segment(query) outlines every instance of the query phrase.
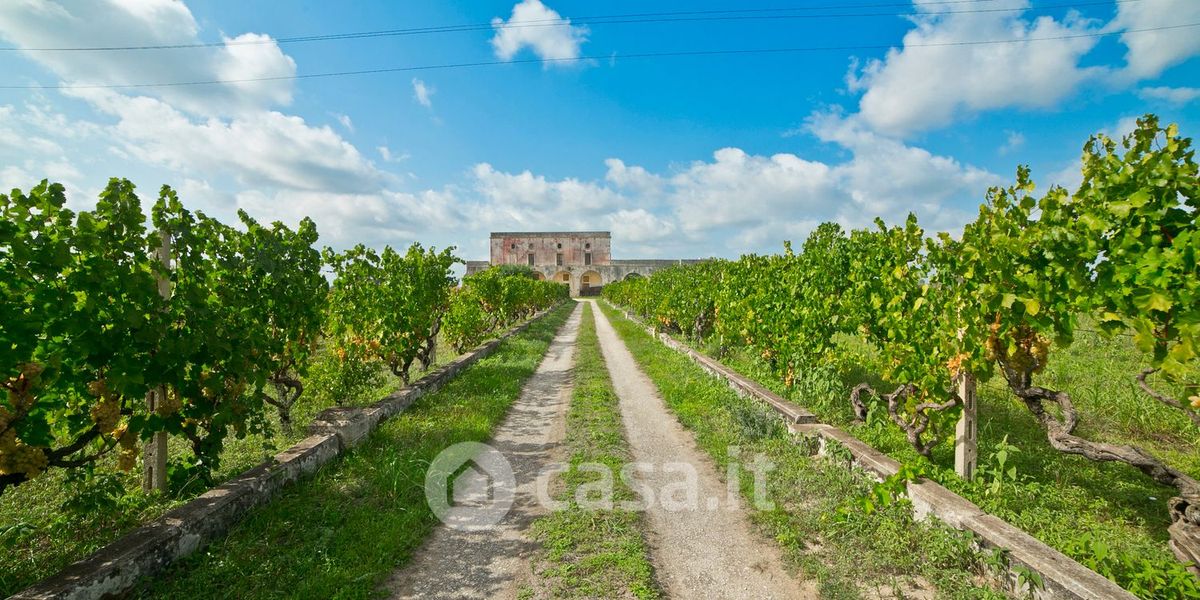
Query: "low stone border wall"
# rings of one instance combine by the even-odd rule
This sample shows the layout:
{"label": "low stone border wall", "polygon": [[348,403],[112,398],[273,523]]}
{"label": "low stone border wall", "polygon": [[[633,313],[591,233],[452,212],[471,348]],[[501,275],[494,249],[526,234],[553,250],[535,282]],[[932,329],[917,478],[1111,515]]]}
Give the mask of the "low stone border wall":
{"label": "low stone border wall", "polygon": [[[1111,581],[1031,536],[1024,531],[994,516],[934,481],[925,479],[907,483],[907,496],[913,505],[915,515],[921,519],[934,517],[952,527],[972,532],[983,549],[1004,549],[1008,558],[1009,570],[1002,584],[1011,591],[1021,595],[1030,594],[1039,599],[1064,599],[1079,600],[1136,599],[1133,595]],[[882,480],[898,472],[900,463],[837,427],[821,423],[809,412],[665,333],[659,332],[637,317],[617,307],[630,320],[643,326],[654,337],[667,346],[686,355],[716,377],[723,379],[740,394],[766,403],[780,414],[793,434],[817,441],[816,452],[824,456],[834,444],[849,450],[853,466],[861,468],[877,479]],[[1041,576],[1041,588],[1032,589],[1020,575],[1021,568]]]}
{"label": "low stone border wall", "polygon": [[175,561],[194,552],[223,535],[252,509],[270,501],[279,490],[318,469],[360,442],[383,421],[403,411],[419,398],[439,389],[465,369],[494,352],[501,342],[522,332],[550,311],[543,311],[494,340],[486,342],[368,407],[334,407],[321,412],[309,427],[310,436],[274,457],[131,532],[60,572],[12,596],[9,600],[41,600],[54,599],[95,600],[120,596],[128,592],[141,578],[161,571]]}

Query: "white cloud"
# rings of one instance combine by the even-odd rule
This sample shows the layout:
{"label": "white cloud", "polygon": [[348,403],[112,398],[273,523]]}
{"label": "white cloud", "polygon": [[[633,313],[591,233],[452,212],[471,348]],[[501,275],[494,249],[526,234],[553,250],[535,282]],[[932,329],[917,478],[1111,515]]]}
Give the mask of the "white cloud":
{"label": "white cloud", "polygon": [[1100,132],[1116,140],[1120,140],[1132,133],[1137,129],[1137,120],[1141,117],[1138,115],[1127,115],[1119,119],[1111,125],[1101,128]]}
{"label": "white cloud", "polygon": [[[866,226],[877,214],[894,223],[915,210],[929,228],[957,229],[970,216],[968,208],[982,198],[985,187],[1001,180],[989,173],[873,133],[852,118],[831,112],[812,117],[806,127],[811,135],[846,150],[850,159],[826,163],[787,153],[760,156],[737,148],[718,149],[710,158],[655,171],[614,158],[605,161],[603,177],[554,179],[529,171],[505,172],[487,163],[476,164],[459,183],[440,188],[403,191],[328,127],[314,128],[298,118],[264,110],[252,120],[189,117],[160,100],[89,91],[88,100],[116,119],[114,125],[101,127],[81,143],[105,140],[121,158],[115,165],[159,164],[166,180],[128,174],[150,191],[161,180],[175,185],[187,205],[231,221],[235,208],[243,208],[261,221],[281,220],[292,225],[307,215],[316,221],[324,243],[340,248],[359,243],[402,246],[411,241],[460,246],[463,257],[485,258],[488,231],[517,229],[607,229],[613,232],[619,258],[653,257],[734,256],[747,251],[777,251],[783,239],[801,240],[820,221],[833,220],[848,226]],[[83,179],[51,154],[40,160],[22,159],[0,142],[0,185],[27,186],[44,176]],[[12,124],[21,140],[40,132],[38,123],[54,128],[70,123],[47,111],[0,106],[0,124]],[[377,149],[385,161],[400,159],[383,145]]]}
{"label": "white cloud", "polygon": [[476,191],[489,203],[483,209],[494,214],[509,216],[517,221],[544,218],[548,220],[562,218],[564,211],[593,214],[613,209],[621,204],[621,198],[617,192],[600,184],[569,178],[558,181],[551,181],[542,176],[533,174],[527,170],[517,174],[506,173],[495,170],[490,164],[482,163],[475,166],[472,172]]}
{"label": "white cloud", "polygon": [[[433,189],[407,189],[408,183],[376,166],[408,158],[383,144],[367,156],[340,135],[355,126],[345,114],[319,115],[331,124],[319,126],[280,108],[292,100],[290,82],[141,92],[73,89],[65,94],[93,108],[91,120],[68,117],[37,96],[22,107],[0,105],[0,184],[27,186],[45,176],[63,179],[93,202],[101,174],[127,176],[152,191],[160,181],[175,185],[187,204],[228,220],[240,206],[262,221],[278,219],[290,223],[312,215],[326,244],[343,247],[357,243],[402,246],[410,241],[460,245],[464,257],[485,258],[487,231],[511,229],[611,229],[618,244],[618,257],[736,255],[745,251],[776,251],[782,239],[800,239],[820,221],[830,220],[861,227],[878,215],[895,222],[913,209],[930,228],[959,228],[996,175],[875,133],[864,115],[847,117],[837,112],[816,114],[795,134],[813,136],[846,152],[847,160],[825,161],[790,153],[757,154],[735,147],[717,149],[710,157],[654,170],[610,157],[601,177],[556,179],[528,170],[504,171],[479,162],[456,183]],[[0,35],[24,47],[58,45],[118,45],[148,43],[192,43],[202,39],[197,23],[183,3],[149,0],[21,2],[0,5]],[[137,55],[125,66],[113,53],[25,53],[67,82],[239,78],[295,71],[295,63],[264,35],[226,36],[221,47],[177,53],[195,60],[167,58],[164,65],[150,65],[149,55]],[[515,5],[511,19],[496,24],[496,54],[510,58],[527,46],[540,57],[577,57],[587,30],[576,27],[502,27],[559,15],[535,0]],[[430,107],[433,88],[414,78],[414,99]]]}
{"label": "white cloud", "polygon": [[378,189],[386,176],[328,126],[312,127],[301,118],[274,111],[262,111],[225,119],[214,117],[197,120],[161,100],[145,97],[130,97],[104,90],[72,91],[118,121],[110,130],[125,151],[146,162],[167,167],[189,176],[232,176],[243,186],[255,188],[265,185],[304,190],[339,192],[360,192]]}
{"label": "white cloud", "polygon": [[[852,204],[839,211],[837,220],[848,225],[863,226],[877,215],[895,223],[909,212],[915,212],[929,229],[956,230],[968,220],[989,186],[1001,184],[1004,180],[991,172],[975,167],[961,164],[953,158],[933,154],[922,148],[910,146],[878,134],[863,126],[856,117],[844,117],[835,112],[814,114],[808,122],[812,133],[822,141],[838,144],[853,154],[850,160],[832,167],[839,188],[850,196]],[[960,207],[970,208],[965,213]]]}
{"label": "white cloud", "polygon": [[750,155],[738,148],[724,148],[714,152],[712,162],[697,161],[670,178],[670,201],[683,231],[697,237],[709,230],[727,227],[742,228],[772,221],[783,222],[803,219],[817,211],[844,204],[847,196],[837,186],[831,168],[824,163],[805,160],[795,155],[783,153],[770,156]]}
{"label": "white cloud", "polygon": [[998,151],[1000,155],[1007,155],[1024,146],[1026,140],[1024,135],[1018,131],[1006,130],[1005,133],[1006,138],[1004,144],[999,147]]}
{"label": "white cloud", "polygon": [[418,103],[427,108],[432,108],[431,96],[436,92],[436,89],[429,86],[423,81],[413,77],[412,82],[414,93],[414,98]]}
{"label": "white cloud", "polygon": [[323,243],[342,249],[360,243],[376,247],[387,245],[402,247],[413,240],[428,244],[446,239],[445,246],[462,234],[462,228],[454,229],[470,219],[459,211],[460,202],[450,190],[428,190],[412,193],[386,191],[358,194],[335,194],[298,190],[280,190],[272,193],[253,190],[237,193],[236,204],[260,220],[280,220],[292,224],[307,216],[316,222]]}
{"label": "white cloud", "polygon": [[605,180],[618,187],[632,190],[644,195],[653,195],[660,191],[665,182],[661,177],[650,173],[644,168],[639,166],[627,166],[622,160],[615,158],[610,158],[605,161],[607,168]]}
{"label": "white cloud", "polygon": [[1142,88],[1138,93],[1139,97],[1148,100],[1159,100],[1176,105],[1182,105],[1190,103],[1200,97],[1200,88],[1188,87],[1171,87],[1162,86]]}
{"label": "white cloud", "polygon": [[[211,216],[229,222],[236,218],[235,211],[237,207],[236,195],[213,187],[209,181],[200,179],[184,178],[182,182],[177,185],[173,186],[179,196],[189,209],[202,211]],[[261,221],[268,221],[275,219],[268,214],[255,214],[254,216]]]}
{"label": "white cloud", "polygon": [[[1057,107],[1087,84],[1121,90],[1141,80],[1159,76],[1166,69],[1200,53],[1200,38],[1192,29],[1144,30],[1200,21],[1200,3],[1193,0],[1147,0],[1117,4],[1117,15],[1107,23],[1084,17],[1070,9],[1063,18],[1025,16],[1025,10],[1032,7],[1030,0],[999,0],[993,8],[1013,11],[970,12],[951,6],[916,0],[918,15],[912,18],[913,27],[904,37],[900,47],[890,49],[883,58],[861,62],[855,57],[846,76],[847,91],[861,94],[859,109],[863,124],[881,133],[901,137],[944,126],[981,112],[1005,108],[1046,109]],[[1097,34],[1137,29],[1118,38],[1126,47],[1125,65],[1085,65],[1088,56],[1101,40]],[[1005,43],[969,45],[956,44],[965,40],[1001,41]],[[1182,91],[1163,99],[1187,97]]]}
{"label": "white cloud", "polygon": [[407,152],[403,152],[398,154],[394,152],[387,146],[380,146],[376,148],[384,162],[403,162],[412,156]]}
{"label": "white cloud", "polygon": [[[0,36],[20,48],[99,47],[200,43],[198,25],[185,3],[172,0],[69,0],[49,1],[19,0],[0,3]],[[24,55],[49,69],[66,84],[83,85],[99,84],[103,85],[247,79],[265,77],[292,77],[296,71],[295,61],[285,55],[268,35],[248,33],[233,37],[221,37],[224,44],[213,47],[158,51],[28,52]],[[145,91],[187,111],[206,115],[226,115],[249,109],[290,104],[292,96],[292,81],[282,80],[152,88]]]}
{"label": "white cloud", "polygon": [[[19,108],[11,105],[0,106],[0,164],[8,165],[0,174],[0,190],[26,189],[46,178],[62,183],[67,188],[69,204],[74,208],[78,207],[73,197],[83,192],[82,182],[84,178],[71,152],[77,143],[87,140],[96,130],[47,111],[44,106],[30,102]],[[89,162],[86,157],[80,163]]]}
{"label": "white cloud", "polygon": [[667,240],[675,235],[675,224],[669,220],[658,216],[642,208],[635,209],[621,209],[609,215],[608,226],[617,242],[628,242],[641,243]]}
{"label": "white cloud", "polygon": [[[1124,34],[1119,39],[1127,46],[1126,67],[1119,78],[1129,81],[1157,77],[1166,69],[1200,52],[1200,36],[1191,28]],[[1108,27],[1112,30],[1134,29],[1138,30],[1200,22],[1200,2],[1193,0],[1144,0],[1140,2],[1118,4],[1116,17]]]}
{"label": "white cloud", "polygon": [[[1081,158],[1076,158],[1058,170],[1050,172],[1045,179],[1044,183],[1048,186],[1058,185],[1074,192],[1083,181]],[[1134,132],[1137,127],[1137,120],[1141,117],[1136,115],[1128,115],[1122,117],[1106,126],[1100,128],[1098,132],[1107,136],[1112,139],[1119,141]],[[1039,177],[1034,173],[1034,180],[1041,183]]]}
{"label": "white cloud", "polygon": [[[153,172],[193,194],[212,211],[221,203],[231,208],[235,195],[224,190],[235,187],[269,195],[302,192],[329,194],[329,202],[338,202],[339,195],[379,193],[393,180],[330,127],[311,125],[302,118],[275,109],[291,102],[292,84],[288,80],[150,89],[143,92],[89,88],[65,89],[63,95],[86,102],[101,116],[97,122],[69,118],[42,102],[29,102],[18,118],[29,130],[22,133],[27,145],[47,156],[34,163],[21,162],[21,168],[38,179],[48,175],[74,181],[82,179],[78,169],[129,177]],[[65,46],[119,46],[203,43],[196,20],[183,2],[169,0],[33,1],[0,3],[0,35],[22,48]],[[116,84],[151,81],[232,80],[293,75],[297,66],[268,35],[248,33],[232,36],[222,35],[216,47],[142,52],[40,52],[28,50],[23,54],[69,84]],[[69,140],[75,163],[67,170],[63,152],[49,140]],[[348,115],[333,115],[348,132],[355,128]]]}
{"label": "white cloud", "polygon": [[506,21],[498,17],[492,20],[492,25],[496,32],[491,41],[497,58],[510,61],[522,48],[528,47],[542,60],[558,60],[579,58],[581,45],[586,41],[589,32],[586,26],[573,26],[557,12],[544,5],[540,0],[524,0],[513,7],[510,18]]}
{"label": "white cloud", "polygon": [[17,118],[13,106],[0,106],[0,147],[14,152],[41,155],[48,155],[57,157],[63,155],[63,149],[61,145],[38,134],[25,131],[17,128]]}
{"label": "white cloud", "polygon": [[289,105],[292,99],[292,87],[290,82],[252,81],[247,80],[275,77],[289,77],[296,74],[296,65],[294,60],[284,54],[270,36],[263,34],[247,33],[231,38],[224,38],[226,46],[216,54],[214,69],[218,80],[233,82],[227,85],[236,89],[242,94],[265,105]]}
{"label": "white cloud", "polygon": [[1082,163],[1078,158],[1059,170],[1053,171],[1046,176],[1045,180],[1046,190],[1051,186],[1059,186],[1071,191],[1077,190],[1082,182]]}
{"label": "white cloud", "polygon": [[[696,161],[656,173],[616,158],[607,159],[604,180],[550,179],[530,172],[504,173],[485,163],[476,166],[471,174],[475,196],[460,196],[462,214],[470,215],[470,225],[483,235],[490,230],[523,229],[611,229],[626,258],[635,253],[653,256],[731,256],[750,251],[777,251],[783,239],[800,240],[820,222],[830,220],[851,227],[867,226],[876,215],[894,223],[915,211],[929,229],[957,230],[970,218],[988,186],[1004,183],[997,175],[876,134],[854,118],[825,112],[810,119],[804,130],[851,153],[851,159],[830,164],[792,154],[756,155],[735,147],[716,150],[710,160]],[[459,228],[463,225],[446,223],[444,227]]]}
{"label": "white cloud", "polygon": [[[957,14],[941,5],[917,5],[922,15],[913,18],[914,26],[904,37],[902,47],[889,50],[883,59],[874,59],[847,74],[847,85],[851,92],[863,91],[859,109],[866,126],[894,136],[943,126],[966,114],[1003,107],[1042,108],[1052,107],[1074,92],[1081,83],[1099,70],[1094,67],[1080,67],[1080,59],[1096,45],[1097,37],[1035,41],[1031,39],[1076,35],[1096,31],[1096,24],[1072,12],[1061,21],[1046,16],[1027,21],[1018,13],[997,12]],[[967,46],[928,46],[965,40],[1010,40],[1014,43]],[[1028,8],[1029,0],[1003,0],[1000,7]]]}

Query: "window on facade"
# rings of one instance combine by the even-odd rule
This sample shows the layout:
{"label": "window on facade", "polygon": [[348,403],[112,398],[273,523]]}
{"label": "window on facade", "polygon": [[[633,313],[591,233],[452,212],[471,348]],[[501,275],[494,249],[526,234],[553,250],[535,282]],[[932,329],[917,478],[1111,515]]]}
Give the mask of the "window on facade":
{"label": "window on facade", "polygon": [[556,265],[558,266],[562,266],[563,264],[563,252],[562,254],[561,252],[556,254]]}
{"label": "window on facade", "polygon": [[516,244],[514,243],[510,245],[510,250],[515,250],[516,248]]}
{"label": "window on facade", "polygon": [[562,249],[562,243],[557,243],[556,247],[560,250]]}
{"label": "window on facade", "polygon": [[530,266],[534,266],[535,262],[535,254],[533,253],[529,253],[528,256],[528,265]]}
{"label": "window on facade", "polygon": [[590,243],[585,243],[585,249],[590,249]]}
{"label": "window on facade", "polygon": [[591,265],[592,263],[592,255],[590,252],[586,252],[584,256],[584,264],[587,265]]}
{"label": "window on facade", "polygon": [[528,245],[528,248],[532,250],[534,247],[534,243],[530,242]]}

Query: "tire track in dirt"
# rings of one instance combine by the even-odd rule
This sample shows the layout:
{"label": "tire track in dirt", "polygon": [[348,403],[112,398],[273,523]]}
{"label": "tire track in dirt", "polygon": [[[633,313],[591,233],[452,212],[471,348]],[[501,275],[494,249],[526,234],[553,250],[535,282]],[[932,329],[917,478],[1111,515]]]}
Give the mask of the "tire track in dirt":
{"label": "tire track in dirt", "polygon": [[[575,310],[551,343],[544,358],[488,444],[500,452],[511,466],[516,483],[512,508],[498,524],[484,530],[466,531],[439,525],[415,552],[412,560],[393,574],[383,587],[391,598],[511,599],[517,597],[521,584],[530,580],[529,557],[537,545],[525,535],[531,522],[546,511],[537,501],[537,477],[544,467],[562,459],[558,456],[565,431],[565,418],[572,391],[571,372],[574,362],[575,346],[582,313],[582,304]],[[488,497],[489,482],[477,471],[469,469],[455,482],[455,500],[468,503]]]}
{"label": "tire track in dirt", "polygon": [[[782,554],[777,547],[753,532],[740,496],[735,494],[733,503],[711,460],[697,447],[693,437],[668,410],[653,383],[643,372],[604,314],[594,305],[593,312],[602,349],[620,404],[626,434],[634,460],[651,466],[652,470],[641,470],[633,483],[635,488],[648,489],[655,494],[654,501],[647,509],[647,521],[651,529],[648,537],[658,578],[672,598],[776,599],[814,597],[818,594],[811,583],[797,582],[782,569]],[[689,464],[694,471],[697,502],[694,507],[668,510],[658,496],[663,491],[678,487],[685,476],[678,472],[664,472],[664,465]]]}

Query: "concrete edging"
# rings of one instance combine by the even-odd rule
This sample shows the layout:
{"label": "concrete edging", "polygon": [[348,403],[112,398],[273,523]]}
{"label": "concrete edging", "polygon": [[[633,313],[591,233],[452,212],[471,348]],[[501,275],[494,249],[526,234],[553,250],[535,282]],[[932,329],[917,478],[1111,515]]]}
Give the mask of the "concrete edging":
{"label": "concrete edging", "polygon": [[268,503],[279,490],[314,472],[362,441],[383,421],[404,411],[420,397],[438,390],[465,369],[494,352],[502,342],[522,332],[550,312],[553,308],[539,313],[495,339],[485,342],[401,389],[366,407],[334,407],[321,412],[310,425],[308,437],[270,459],[130,532],[59,572],[11,596],[8,600],[44,600],[53,599],[96,600],[124,595],[142,578],[161,571],[177,560],[191,554],[225,534],[253,508]]}
{"label": "concrete edging", "polygon": [[[976,505],[934,481],[924,479],[907,483],[907,496],[912,503],[915,516],[920,519],[933,517],[954,528],[972,532],[981,548],[1002,548],[1008,556],[1008,571],[1001,582],[1008,591],[1041,599],[1103,600],[1113,599],[1126,600],[1137,598],[1113,582],[1005,521],[987,513]],[[851,463],[880,481],[900,471],[900,463],[837,427],[819,422],[811,413],[711,358],[700,353],[665,333],[660,332],[629,312],[608,303],[631,321],[645,328],[650,335],[672,349],[686,355],[711,374],[726,381],[740,395],[765,402],[786,421],[792,434],[816,441],[816,453],[825,455],[834,444],[844,447],[852,457]],[[1032,589],[1020,570],[1036,573],[1042,580],[1042,588]]]}

